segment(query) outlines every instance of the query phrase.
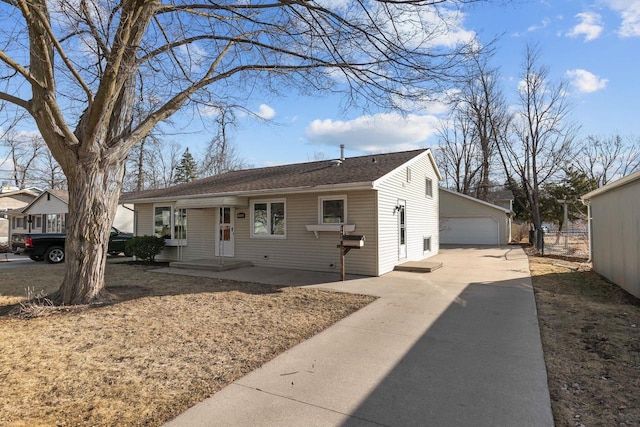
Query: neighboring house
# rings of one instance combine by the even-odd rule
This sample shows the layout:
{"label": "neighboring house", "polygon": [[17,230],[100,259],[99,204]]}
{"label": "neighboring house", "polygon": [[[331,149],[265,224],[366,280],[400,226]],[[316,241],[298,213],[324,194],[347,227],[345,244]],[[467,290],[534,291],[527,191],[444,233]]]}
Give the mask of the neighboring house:
{"label": "neighboring house", "polygon": [[513,193],[509,190],[495,190],[489,192],[487,201],[492,204],[501,207],[510,211],[513,211],[513,204],[514,200]]}
{"label": "neighboring house", "polygon": [[[10,236],[16,234],[39,233],[65,233],[68,210],[68,194],[66,190],[50,190],[44,191],[34,199],[25,207],[7,212],[10,222]],[[129,232],[133,232],[133,211],[132,206],[118,206],[116,217],[112,225],[121,231]]]}
{"label": "neighboring house", "polygon": [[254,265],[320,271],[340,271],[340,226],[344,225],[346,234],[365,235],[365,246],[346,255],[346,269],[347,273],[377,276],[389,272],[398,264],[426,258],[438,253],[438,182],[441,177],[430,149],[411,151],[234,171],[162,189],[125,194],[120,202],[135,203],[135,234],[165,236],[166,246],[158,259],[171,260],[219,259],[216,257],[234,257]]}
{"label": "neighboring house", "polygon": [[7,243],[9,240],[9,224],[10,220],[6,212],[22,208],[34,200],[42,191],[36,188],[20,189],[10,189],[0,188],[0,243]]}
{"label": "neighboring house", "polygon": [[513,214],[511,210],[459,193],[440,187],[440,244],[449,244],[490,245],[507,245],[511,240],[511,221]]}
{"label": "neighboring house", "polygon": [[584,195],[581,200],[589,207],[590,257],[595,271],[618,285],[640,299],[640,171]]}

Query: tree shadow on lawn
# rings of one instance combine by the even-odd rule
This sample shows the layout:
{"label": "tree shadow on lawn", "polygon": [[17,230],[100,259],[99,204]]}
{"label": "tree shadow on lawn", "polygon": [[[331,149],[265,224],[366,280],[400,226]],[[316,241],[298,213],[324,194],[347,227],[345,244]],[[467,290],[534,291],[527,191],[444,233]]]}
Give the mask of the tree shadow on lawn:
{"label": "tree shadow on lawn", "polygon": [[[57,290],[64,276],[63,265],[38,265],[38,270],[35,276],[33,266],[12,269],[10,273],[0,271],[0,317],[11,315],[24,310],[24,305],[51,305],[51,312],[58,311],[64,312],[98,308],[148,297],[159,297],[205,293],[236,292],[251,295],[263,295],[280,293],[288,285],[263,284],[248,282],[242,282],[226,279],[180,275],[153,272],[151,271],[165,266],[161,263],[141,263],[122,262],[115,264],[108,264],[105,276],[106,291],[114,296],[114,301],[106,303],[68,307],[53,307],[48,298]],[[30,300],[25,297],[30,293],[38,296]],[[11,302],[2,304],[2,296]]]}

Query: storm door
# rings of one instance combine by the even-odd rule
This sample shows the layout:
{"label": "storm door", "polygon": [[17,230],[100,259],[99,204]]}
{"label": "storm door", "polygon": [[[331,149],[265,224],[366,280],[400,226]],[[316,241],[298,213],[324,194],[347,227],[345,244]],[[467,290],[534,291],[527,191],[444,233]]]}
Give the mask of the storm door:
{"label": "storm door", "polygon": [[217,210],[216,251],[216,256],[233,257],[234,255],[234,238],[233,215],[233,208],[227,207],[222,207]]}

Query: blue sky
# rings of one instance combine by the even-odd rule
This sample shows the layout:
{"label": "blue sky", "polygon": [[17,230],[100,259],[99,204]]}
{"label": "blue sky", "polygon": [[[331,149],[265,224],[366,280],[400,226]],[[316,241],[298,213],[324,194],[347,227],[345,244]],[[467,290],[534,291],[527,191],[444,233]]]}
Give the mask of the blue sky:
{"label": "blue sky", "polygon": [[[541,50],[540,63],[550,68],[550,79],[556,82],[563,79],[569,82],[570,97],[574,105],[572,119],[580,125],[582,136],[593,135],[607,136],[618,133],[623,136],[640,137],[640,88],[638,73],[640,66],[640,0],[604,0],[600,1],[522,1],[474,5],[466,10],[460,31],[477,34],[484,44],[499,36],[494,64],[500,67],[504,92],[510,100],[515,100],[518,78],[527,42],[537,44]],[[248,116],[241,118],[231,138],[241,157],[256,166],[263,166],[312,160],[320,152],[327,158],[339,157],[339,144],[345,143],[348,156],[436,146],[438,142],[436,129],[440,118],[446,113],[442,105],[436,103],[405,118],[398,114],[383,112],[364,112],[354,108],[344,111],[338,97],[304,97],[294,95],[269,99],[253,99],[247,108],[269,119],[264,122]],[[209,135],[192,136],[181,141],[186,146],[187,139],[197,153]]]}
{"label": "blue sky", "polygon": [[[640,67],[640,0],[548,1],[523,1],[497,2],[480,2],[469,6],[451,27],[451,35],[443,37],[442,41],[477,36],[482,44],[498,38],[493,64],[499,67],[503,81],[502,88],[509,101],[515,102],[521,68],[527,43],[536,44],[540,50],[540,63],[549,67],[551,81],[566,80],[569,84],[569,96],[574,105],[572,118],[581,128],[581,136],[594,135],[606,137],[617,133],[625,137],[640,138],[638,71]],[[437,130],[447,111],[443,103],[433,102],[405,115],[386,111],[366,111],[356,108],[344,109],[339,96],[300,96],[295,93],[285,96],[265,96],[264,92],[249,100],[246,108],[264,119],[239,114],[237,126],[229,133],[240,158],[257,167],[338,157],[340,144],[346,144],[346,156],[438,146]],[[186,112],[172,118],[173,124],[165,138],[200,156],[215,131],[213,126],[209,129],[202,128],[202,121]]]}

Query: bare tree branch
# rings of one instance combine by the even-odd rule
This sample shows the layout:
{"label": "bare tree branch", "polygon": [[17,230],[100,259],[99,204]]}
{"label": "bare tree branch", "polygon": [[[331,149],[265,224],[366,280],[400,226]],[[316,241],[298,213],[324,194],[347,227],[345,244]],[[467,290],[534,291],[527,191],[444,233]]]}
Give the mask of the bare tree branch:
{"label": "bare tree branch", "polygon": [[[424,99],[459,79],[468,55],[478,48],[473,38],[461,39],[454,45],[441,42],[450,32],[447,20],[465,0],[447,2],[414,0],[348,0],[337,2],[304,0],[208,1],[146,0],[99,1],[95,0],[4,0],[0,2],[0,13],[7,12],[14,32],[0,32],[0,65],[9,71],[0,99],[27,109],[67,179],[69,187],[69,212],[66,273],[58,297],[65,305],[105,300],[104,271],[108,233],[123,183],[124,168],[131,149],[150,134],[156,125],[186,106],[245,104],[254,91],[275,94],[297,90],[301,92],[343,92],[349,102],[396,108],[405,100]],[[135,107],[140,99],[153,101],[146,114],[137,114]]]}

